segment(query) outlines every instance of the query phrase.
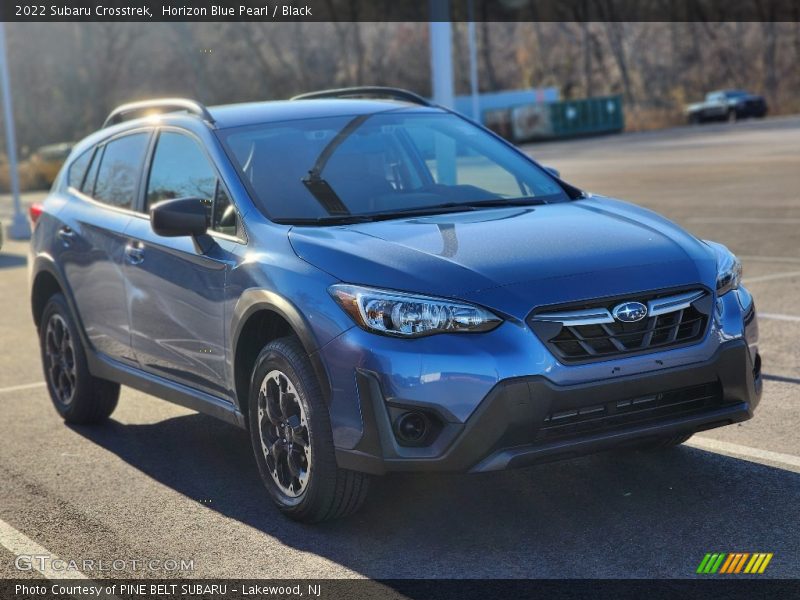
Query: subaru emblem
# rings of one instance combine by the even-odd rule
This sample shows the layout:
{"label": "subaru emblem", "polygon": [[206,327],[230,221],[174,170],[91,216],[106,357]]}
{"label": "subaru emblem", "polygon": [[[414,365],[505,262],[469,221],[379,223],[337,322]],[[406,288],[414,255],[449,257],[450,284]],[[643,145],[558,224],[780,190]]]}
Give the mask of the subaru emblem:
{"label": "subaru emblem", "polygon": [[612,310],[612,314],[615,319],[621,322],[630,323],[637,322],[646,317],[648,311],[646,306],[640,302],[630,301],[618,305]]}

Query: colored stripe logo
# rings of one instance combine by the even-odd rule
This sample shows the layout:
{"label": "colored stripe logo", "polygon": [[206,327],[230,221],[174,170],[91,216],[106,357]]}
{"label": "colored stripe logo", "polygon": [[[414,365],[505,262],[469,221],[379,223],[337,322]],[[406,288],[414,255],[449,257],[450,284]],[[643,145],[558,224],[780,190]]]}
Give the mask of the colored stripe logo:
{"label": "colored stripe logo", "polygon": [[696,570],[696,574],[760,574],[764,572],[773,557],[773,553],[706,553]]}

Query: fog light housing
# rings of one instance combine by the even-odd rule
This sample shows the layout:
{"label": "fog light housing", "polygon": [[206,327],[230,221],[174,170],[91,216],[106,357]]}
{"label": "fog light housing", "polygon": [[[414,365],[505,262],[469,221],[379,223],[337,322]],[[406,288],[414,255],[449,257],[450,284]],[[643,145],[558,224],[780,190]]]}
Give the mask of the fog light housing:
{"label": "fog light housing", "polygon": [[409,444],[415,445],[420,443],[424,440],[429,429],[429,422],[427,418],[423,413],[417,412],[405,412],[396,419],[394,426],[395,432],[400,441]]}

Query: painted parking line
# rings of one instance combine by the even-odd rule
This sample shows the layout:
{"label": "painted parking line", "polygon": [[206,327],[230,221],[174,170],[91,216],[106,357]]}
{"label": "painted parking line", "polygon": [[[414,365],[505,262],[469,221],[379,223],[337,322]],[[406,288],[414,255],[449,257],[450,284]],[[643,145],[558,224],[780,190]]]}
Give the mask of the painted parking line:
{"label": "painted parking line", "polygon": [[20,391],[42,387],[46,385],[44,381],[38,382],[18,385],[0,388],[0,393],[13,392]]}
{"label": "painted parking line", "polygon": [[[106,584],[98,583],[76,569],[54,569],[52,564],[67,564],[63,560],[1,519],[0,520],[0,545],[15,555],[15,563],[20,559],[20,565],[26,569],[30,566],[31,570],[35,570],[49,580],[77,580],[83,583],[71,585],[67,584],[62,585],[64,595],[73,597],[77,600],[84,600],[88,595],[99,600],[120,600],[120,598],[112,594]],[[90,593],[85,591],[88,586],[92,588]]]}
{"label": "painted parking line", "polygon": [[54,560],[59,560],[57,556],[23,534],[4,521],[0,518],[0,545],[8,550],[17,557],[25,557],[46,556],[48,561],[30,560],[25,561],[25,568],[29,564],[35,570],[48,579],[78,579],[85,580],[89,579],[82,573],[75,570],[56,570],[51,567]]}
{"label": "painted parking line", "polygon": [[789,217],[783,218],[753,217],[691,217],[686,220],[692,223],[730,224],[774,224],[795,225],[800,224],[800,218],[793,218]]}
{"label": "painted parking line", "polygon": [[764,319],[785,321],[792,322],[800,322],[800,316],[775,313],[766,313],[758,312],[757,315],[759,319]]}
{"label": "painted parking line", "polygon": [[800,271],[789,271],[787,272],[783,272],[760,276],[746,278],[742,279],[743,283],[750,284],[759,282],[775,280],[800,276]]}
{"label": "painted parking line", "polygon": [[685,445],[700,449],[744,459],[753,462],[760,463],[764,461],[775,463],[795,469],[800,469],[800,457],[792,455],[765,450],[698,436],[693,436]]}
{"label": "painted parking line", "polygon": [[765,373],[761,376],[766,380],[794,384],[800,384],[800,378],[791,377],[787,376],[767,374]]}

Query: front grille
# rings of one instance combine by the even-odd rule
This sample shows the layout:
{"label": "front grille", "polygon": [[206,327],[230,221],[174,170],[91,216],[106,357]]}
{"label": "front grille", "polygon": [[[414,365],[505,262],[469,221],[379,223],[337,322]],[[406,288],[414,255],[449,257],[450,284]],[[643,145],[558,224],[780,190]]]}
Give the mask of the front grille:
{"label": "front grille", "polygon": [[[574,306],[555,312],[536,312],[528,319],[531,327],[554,354],[563,362],[579,362],[606,359],[624,355],[671,348],[696,342],[703,338],[709,322],[710,294],[702,290],[693,290],[688,292],[652,294],[631,298],[619,298]],[[644,319],[631,323],[619,321],[611,315],[614,307],[628,300],[634,300],[648,306],[648,313]]]}
{"label": "front grille", "polygon": [[654,421],[686,416],[723,406],[723,399],[721,387],[718,381],[669,391],[568,410],[555,411],[547,415],[537,435],[537,441],[546,441],[601,432]]}

